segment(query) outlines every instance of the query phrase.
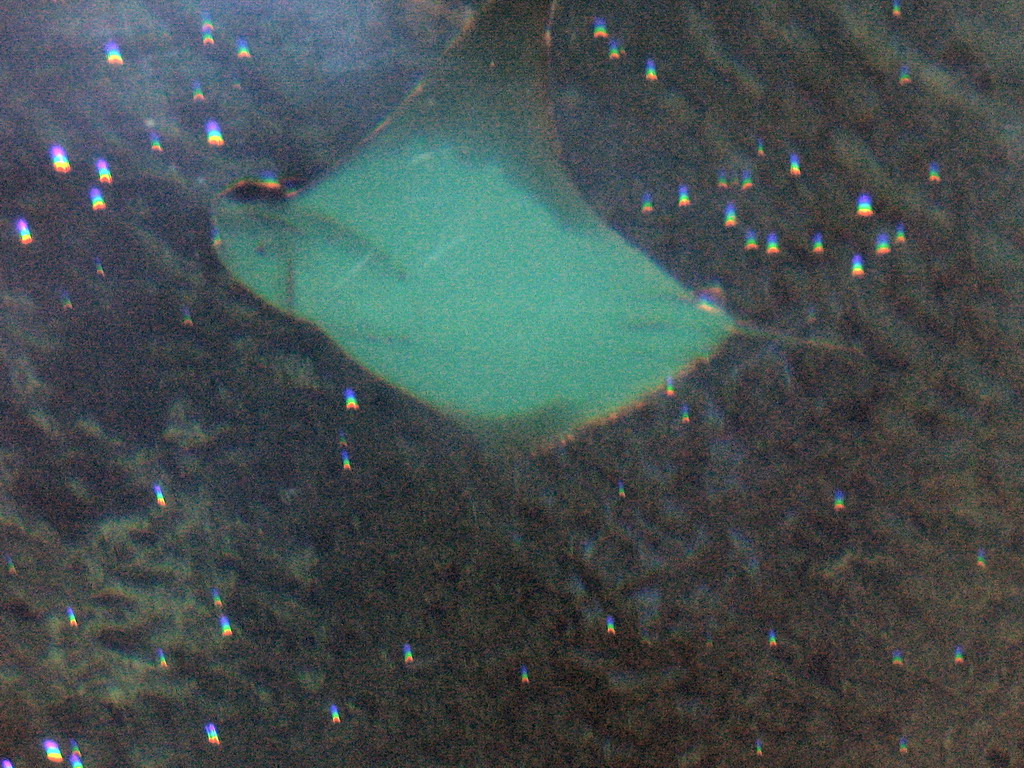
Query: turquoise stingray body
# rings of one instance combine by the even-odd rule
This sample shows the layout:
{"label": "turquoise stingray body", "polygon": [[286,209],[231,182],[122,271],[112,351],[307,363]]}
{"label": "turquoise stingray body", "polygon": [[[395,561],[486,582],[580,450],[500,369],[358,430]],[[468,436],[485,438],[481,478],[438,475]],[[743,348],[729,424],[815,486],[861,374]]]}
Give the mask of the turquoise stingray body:
{"label": "turquoise stingray body", "polygon": [[547,2],[495,1],[446,53],[436,71],[347,161],[307,189],[274,204],[243,202],[224,196],[217,213],[223,263],[235,278],[274,306],[318,326],[350,355],[382,378],[485,435],[529,441],[557,437],[629,405],[715,349],[733,326],[728,316],[700,305],[692,295],[607,225],[589,208],[558,162],[546,95],[547,59],[545,28],[549,11]]}

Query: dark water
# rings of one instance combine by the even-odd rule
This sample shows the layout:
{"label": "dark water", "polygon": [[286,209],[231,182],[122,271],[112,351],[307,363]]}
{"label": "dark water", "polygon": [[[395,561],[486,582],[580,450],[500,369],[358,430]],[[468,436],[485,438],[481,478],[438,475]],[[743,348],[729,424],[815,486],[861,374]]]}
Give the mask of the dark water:
{"label": "dark water", "polygon": [[[594,766],[1020,765],[1021,441],[1021,14],[1012,4],[984,3],[872,3],[649,3],[631,9],[565,3],[553,21],[551,102],[566,165],[602,215],[689,287],[714,288],[743,327],[715,357],[636,410],[545,452],[495,455],[430,411],[363,372],[314,330],[281,317],[227,282],[209,242],[211,196],[234,179],[268,170],[297,185],[328,169],[398,101],[455,31],[460,11],[428,3],[335,4],[21,3],[3,17],[0,214],[8,233],[0,246],[0,549],[10,561],[0,581],[0,753],[19,766],[44,765],[43,739],[79,744],[85,765]],[[598,15],[626,53],[615,62],[593,28]],[[73,170],[57,175],[48,157],[52,143],[64,145]],[[100,186],[92,162],[107,158],[115,183]],[[207,145],[208,119],[218,119],[227,145]],[[102,49],[113,37],[126,63],[109,66]],[[90,211],[88,189],[99,184],[108,210]],[[202,45],[203,10],[214,24],[214,46]],[[874,216],[856,216],[858,196],[871,194]],[[34,243],[21,245],[14,226],[26,217]],[[254,58],[238,59],[235,37],[245,36]],[[722,226],[728,201],[737,207],[736,229]],[[875,253],[878,233],[890,236],[891,253]],[[778,233],[780,253],[766,254],[767,233]],[[345,409],[345,389],[357,391],[359,410]],[[863,255],[864,276],[851,275],[853,254]],[[644,79],[646,59],[654,58],[658,81]],[[744,250],[747,229],[756,231],[758,250]],[[692,205],[677,205],[683,183]]]}

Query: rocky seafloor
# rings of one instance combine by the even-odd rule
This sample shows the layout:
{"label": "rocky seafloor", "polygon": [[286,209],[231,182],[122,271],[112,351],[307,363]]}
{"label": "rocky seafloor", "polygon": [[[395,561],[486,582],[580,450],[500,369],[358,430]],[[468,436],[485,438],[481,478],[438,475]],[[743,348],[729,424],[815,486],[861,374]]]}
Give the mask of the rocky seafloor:
{"label": "rocky seafloor", "polygon": [[[360,368],[319,333],[264,306],[226,278],[210,240],[209,202],[232,179],[270,169],[297,184],[317,176],[396,101],[463,21],[462,9],[427,3],[382,3],[351,19],[297,4],[206,7],[217,43],[202,45],[203,10],[184,3],[20,3],[4,18],[0,274],[0,685],[0,753],[19,766],[44,765],[47,738],[91,766],[301,765],[422,766],[1024,765],[1021,699],[1021,318],[1021,12],[1001,3],[872,3],[649,3],[633,9],[567,3],[553,16],[551,97],[564,161],[597,211],[686,285],[719,295],[742,326],[714,357],[632,411],[539,451],[496,451]],[[114,172],[102,213],[87,205],[99,155]],[[216,116],[227,146],[208,147],[203,127]],[[52,144],[65,146],[73,171],[53,171]],[[125,64],[109,65],[104,46],[116,38]],[[862,193],[872,195],[873,217],[855,215]],[[723,207],[736,203],[738,227],[723,227]],[[253,59],[237,59],[235,37],[246,36]],[[423,44],[414,68],[403,40]],[[766,254],[767,232],[778,233],[779,253]],[[864,275],[851,275],[852,254],[863,254]],[[18,219],[30,225],[33,243],[21,243]]]}

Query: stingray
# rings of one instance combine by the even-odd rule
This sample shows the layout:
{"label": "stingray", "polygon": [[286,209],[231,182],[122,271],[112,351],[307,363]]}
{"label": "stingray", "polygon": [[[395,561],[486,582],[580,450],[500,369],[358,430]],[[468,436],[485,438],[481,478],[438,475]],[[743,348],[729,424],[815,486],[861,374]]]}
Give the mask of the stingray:
{"label": "stingray", "polygon": [[728,315],[706,306],[601,220],[584,200],[560,164],[547,95],[549,1],[492,0],[444,54],[435,70],[342,164],[301,191],[270,203],[223,194],[215,215],[221,238],[219,257],[233,278],[274,307],[317,326],[349,355],[378,376],[488,438],[531,442],[562,437],[585,424],[620,412],[714,351],[734,326]]}

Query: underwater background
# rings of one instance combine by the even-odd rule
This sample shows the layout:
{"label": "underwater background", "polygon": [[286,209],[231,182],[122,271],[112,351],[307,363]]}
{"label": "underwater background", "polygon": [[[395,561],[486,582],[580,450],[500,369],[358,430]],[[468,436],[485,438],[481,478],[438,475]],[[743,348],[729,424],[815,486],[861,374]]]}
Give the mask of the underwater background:
{"label": "underwater background", "polygon": [[539,450],[495,449],[359,367],[316,329],[273,310],[230,281],[218,262],[209,209],[219,191],[243,176],[302,186],[343,160],[423,76],[475,10],[455,2],[10,2],[0,22],[0,221],[0,702],[0,756],[20,767],[64,761],[92,766],[304,765],[371,766],[1024,766],[1022,444],[1022,339],[1024,11],[1010,2],[564,2],[552,13],[550,101],[564,164],[599,214],[682,283],[720,303],[742,325],[715,354],[629,412]]}

